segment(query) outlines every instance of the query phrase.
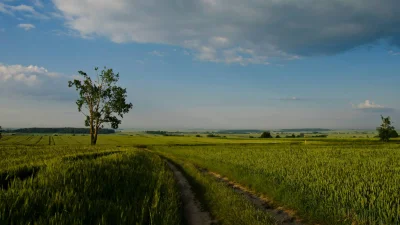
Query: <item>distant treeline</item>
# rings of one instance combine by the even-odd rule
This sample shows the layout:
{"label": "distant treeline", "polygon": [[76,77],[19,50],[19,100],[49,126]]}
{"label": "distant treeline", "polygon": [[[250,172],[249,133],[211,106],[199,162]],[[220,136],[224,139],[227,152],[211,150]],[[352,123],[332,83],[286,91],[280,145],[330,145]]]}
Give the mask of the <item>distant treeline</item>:
{"label": "distant treeline", "polygon": [[215,133],[224,134],[242,134],[257,133],[261,133],[264,131],[262,130],[254,130],[250,129],[248,130],[220,130],[217,132]]}
{"label": "distant treeline", "polygon": [[166,131],[146,131],[147,134],[162,135],[166,135],[169,133]]}
{"label": "distant treeline", "polygon": [[158,135],[169,136],[185,136],[180,132],[175,132],[159,131],[144,131],[148,134]]}
{"label": "distant treeline", "polygon": [[[17,133],[41,133],[52,134],[56,133],[63,134],[89,134],[90,132],[89,128],[20,128],[22,129],[10,130],[6,132]],[[111,129],[100,129],[98,134],[111,134],[115,133],[115,130]]]}
{"label": "distant treeline", "polygon": [[297,129],[283,129],[279,130],[282,132],[318,132],[331,131],[330,129],[314,128],[301,128]]}

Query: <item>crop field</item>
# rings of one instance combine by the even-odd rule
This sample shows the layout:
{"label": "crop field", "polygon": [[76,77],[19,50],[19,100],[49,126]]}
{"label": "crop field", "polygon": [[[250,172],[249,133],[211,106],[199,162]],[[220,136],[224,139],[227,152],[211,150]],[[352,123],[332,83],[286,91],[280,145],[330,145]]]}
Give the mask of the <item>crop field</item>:
{"label": "crop field", "polygon": [[303,218],[310,223],[331,224],[400,224],[400,145],[326,145],[277,145],[263,145],[241,146],[194,146],[154,147],[154,151],[160,152],[168,157],[173,157],[216,172],[230,178],[254,191],[267,196],[277,203],[295,211]]}
{"label": "crop field", "polygon": [[110,148],[106,149],[87,147],[32,147],[10,146],[0,148],[0,224],[169,224],[173,225],[182,223],[179,198],[172,173],[166,167],[163,161],[157,155],[134,149]]}
{"label": "crop field", "polygon": [[[395,139],[385,145],[373,138],[345,139],[341,138],[285,139],[213,138],[188,136],[180,137],[145,135],[100,135],[98,146],[92,147],[88,136],[55,135],[16,135],[3,137],[0,142],[0,224],[187,224],[188,219],[178,179],[169,164],[175,165],[188,181],[202,211],[207,211],[213,224],[400,224],[400,142]],[[215,174],[238,185],[261,199],[268,199],[268,207],[261,208],[246,195],[210,174]],[[273,209],[290,214],[293,218],[283,223]]]}
{"label": "crop field", "polygon": [[[229,143],[233,144],[238,143],[257,143],[274,142],[278,143],[287,142],[292,142],[295,140],[273,140],[241,138],[227,139],[229,138],[212,138],[188,136],[183,137],[179,136],[171,136],[139,135],[132,136],[124,135],[99,135],[98,145],[105,145],[114,146],[119,145],[123,146],[142,145],[170,145],[189,144],[193,145],[200,144],[220,144]],[[0,145],[23,145],[32,146],[37,145],[41,146],[46,145],[84,145],[90,143],[90,138],[88,135],[82,136],[75,136],[69,135],[55,136],[25,135],[27,136],[20,135],[16,136],[6,136],[2,139],[0,139]],[[294,141],[300,142],[304,141],[302,138]]]}

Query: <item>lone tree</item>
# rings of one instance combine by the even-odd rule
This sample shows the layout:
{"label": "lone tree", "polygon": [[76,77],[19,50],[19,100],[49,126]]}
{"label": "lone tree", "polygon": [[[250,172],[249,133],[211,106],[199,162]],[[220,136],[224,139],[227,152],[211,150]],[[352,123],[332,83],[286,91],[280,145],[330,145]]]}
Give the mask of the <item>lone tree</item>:
{"label": "lone tree", "polygon": [[[116,85],[119,79],[119,73],[114,73],[112,69],[108,69],[105,67],[99,74],[97,66],[95,70],[97,74],[97,78],[93,81],[91,77],[82,71],[77,71],[82,77],[82,79],[76,79],[67,83],[70,88],[74,86],[79,93],[79,98],[76,102],[78,107],[78,111],[85,115],[86,119],[85,122],[85,126],[90,127],[91,145],[95,145],[97,142],[97,136],[100,129],[104,127],[104,124],[110,124],[113,129],[117,129],[121,121],[117,116],[123,118],[123,114],[126,114],[133,107],[131,103],[126,103],[127,94],[127,90]],[[85,110],[82,110],[84,106]]]}
{"label": "lone tree", "polygon": [[272,136],[270,132],[269,131],[267,132],[263,132],[260,137],[261,138],[272,138]]}
{"label": "lone tree", "polygon": [[384,117],[381,115],[382,124],[377,129],[377,130],[379,133],[378,137],[379,136],[381,141],[388,142],[391,137],[394,136],[395,129],[391,124],[391,118],[389,117]]}
{"label": "lone tree", "polygon": [[0,140],[2,137],[2,127],[0,125]]}

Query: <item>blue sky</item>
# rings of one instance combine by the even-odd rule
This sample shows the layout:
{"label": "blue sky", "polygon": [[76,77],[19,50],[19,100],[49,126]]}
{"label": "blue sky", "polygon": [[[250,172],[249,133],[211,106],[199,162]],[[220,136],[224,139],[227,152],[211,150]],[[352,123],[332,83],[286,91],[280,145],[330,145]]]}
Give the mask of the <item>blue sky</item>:
{"label": "blue sky", "polygon": [[300,0],[264,1],[214,0],[162,1],[136,0],[92,1],[86,0],[54,1],[34,0],[0,0],[0,108],[0,124],[4,127],[63,126],[82,126],[84,120],[77,110],[74,102],[78,95],[66,85],[80,69],[92,74],[94,66],[107,66],[121,73],[120,84],[127,88],[130,100],[135,107],[124,119],[121,128],[168,129],[199,128],[227,129],[250,128],[268,129],[310,127],[345,129],[351,128],[372,129],[379,125],[380,114],[392,116],[395,126],[400,120],[399,84],[400,58],[400,2],[393,0],[384,0],[378,5],[376,0],[342,0],[322,1]]}

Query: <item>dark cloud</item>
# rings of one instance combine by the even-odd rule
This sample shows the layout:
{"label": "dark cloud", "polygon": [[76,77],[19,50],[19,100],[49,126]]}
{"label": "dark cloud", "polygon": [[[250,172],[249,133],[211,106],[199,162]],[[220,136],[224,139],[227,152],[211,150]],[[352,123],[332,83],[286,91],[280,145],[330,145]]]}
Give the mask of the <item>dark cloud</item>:
{"label": "dark cloud", "polygon": [[116,42],[162,43],[180,46],[193,50],[196,58],[207,61],[246,64],[266,64],[271,58],[288,59],[294,59],[300,56],[325,55],[335,54],[368,44],[373,44],[382,39],[395,46],[400,46],[400,1],[394,0],[269,0],[262,1],[258,0],[241,1],[237,0],[189,0],[185,1],[127,0],[107,1],[73,0],[69,1],[53,0],[54,4],[64,16],[68,27],[79,32],[85,37],[89,35],[104,36]]}

